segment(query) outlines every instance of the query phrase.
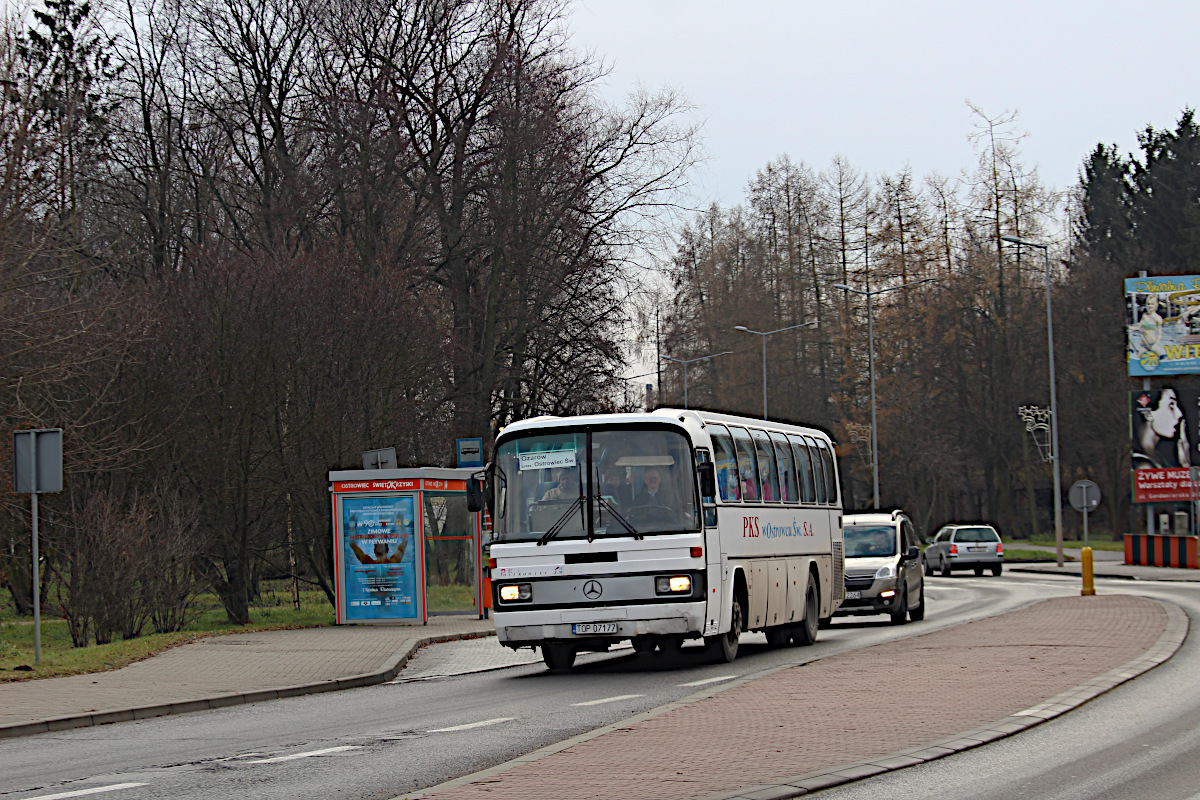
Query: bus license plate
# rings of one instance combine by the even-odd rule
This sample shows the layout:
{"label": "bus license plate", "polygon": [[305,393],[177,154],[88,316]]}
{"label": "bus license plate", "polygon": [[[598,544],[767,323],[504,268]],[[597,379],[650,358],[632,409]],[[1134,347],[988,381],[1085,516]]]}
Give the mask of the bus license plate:
{"label": "bus license plate", "polygon": [[853,590],[848,590],[845,594],[845,598],[849,600],[854,600],[861,599],[861,591]]}
{"label": "bus license plate", "polygon": [[578,635],[616,634],[618,630],[618,626],[616,622],[598,622],[596,623],[577,623],[572,625],[572,633]]}

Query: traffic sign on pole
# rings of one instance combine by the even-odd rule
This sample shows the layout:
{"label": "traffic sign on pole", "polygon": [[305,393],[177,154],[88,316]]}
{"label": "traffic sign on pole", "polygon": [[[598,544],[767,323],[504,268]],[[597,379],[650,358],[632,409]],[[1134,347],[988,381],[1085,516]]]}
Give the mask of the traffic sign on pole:
{"label": "traffic sign on pole", "polygon": [[38,494],[62,492],[62,428],[14,431],[14,484],[16,493],[27,493],[31,495],[32,540],[31,545],[35,664],[40,663],[41,646],[40,627],[40,594],[38,512]]}

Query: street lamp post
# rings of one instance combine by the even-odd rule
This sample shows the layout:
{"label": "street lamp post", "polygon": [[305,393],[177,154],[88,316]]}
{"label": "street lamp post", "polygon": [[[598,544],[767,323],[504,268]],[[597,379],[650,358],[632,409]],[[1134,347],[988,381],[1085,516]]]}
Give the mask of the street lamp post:
{"label": "street lamp post", "polygon": [[696,358],[684,360],[673,358],[669,356],[663,355],[662,358],[683,365],[685,382],[684,389],[684,401],[685,411],[688,407],[688,366],[693,363],[710,359],[728,354],[732,351],[724,351],[724,352],[712,354]]}
{"label": "street lamp post", "polygon": [[758,335],[762,338],[763,385],[763,417],[765,421],[768,417],[767,410],[767,381],[766,358],[766,337],[775,333],[817,325],[817,321],[814,320],[803,323],[774,330],[765,332],[761,332],[750,329],[744,326],[735,326],[735,330]]}
{"label": "street lamp post", "polygon": [[1022,245],[1041,249],[1044,255],[1046,298],[1050,395],[1051,448],[1051,458],[1053,466],[1055,533],[1057,565],[1061,568],[1064,564],[1061,495],[1061,473],[1056,396],[1056,380],[1051,297],[1051,282],[1048,252],[1048,245],[1027,241],[1014,236],[1001,236],[1002,240],[1020,246]]}
{"label": "street lamp post", "polygon": [[879,495],[878,446],[875,379],[873,333],[873,296],[934,281],[930,278],[875,290],[860,290],[844,284],[834,284],[834,288],[865,296],[867,301],[869,340],[869,370],[871,401],[871,430],[872,452],[873,497],[873,508],[878,510],[880,503]]}

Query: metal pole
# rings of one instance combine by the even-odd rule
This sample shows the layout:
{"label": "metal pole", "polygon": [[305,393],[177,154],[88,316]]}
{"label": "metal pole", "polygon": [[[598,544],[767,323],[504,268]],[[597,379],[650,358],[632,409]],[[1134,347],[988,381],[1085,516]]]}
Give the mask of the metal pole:
{"label": "metal pole", "polygon": [[1085,484],[1082,488],[1083,522],[1083,547],[1089,547],[1088,530],[1088,488]]}
{"label": "metal pole", "polygon": [[37,437],[37,432],[30,434],[31,450],[31,471],[32,553],[32,575],[33,597],[35,665],[40,663],[41,648],[40,625],[40,591],[39,558],[38,503]]}
{"label": "metal pole", "polygon": [[688,364],[684,362],[685,384],[685,390],[684,394],[685,406],[685,410],[689,409],[688,408]]}
{"label": "metal pole", "polygon": [[1061,495],[1061,469],[1057,412],[1055,359],[1052,315],[1050,270],[1047,245],[1042,245],[1045,267],[1047,322],[1048,330],[1049,368],[1051,407],[1053,476],[1054,480],[1054,505],[1057,566],[1061,568],[1064,564]]}
{"label": "metal pole", "polygon": [[871,397],[872,453],[873,489],[874,510],[878,510],[880,505],[879,490],[878,449],[876,401],[873,336],[873,316],[872,293],[867,293],[868,326],[869,330],[869,364]]}
{"label": "metal pole", "polygon": [[767,379],[766,356],[766,344],[767,334],[761,334],[762,346],[763,376],[763,419],[768,420],[767,391]]}

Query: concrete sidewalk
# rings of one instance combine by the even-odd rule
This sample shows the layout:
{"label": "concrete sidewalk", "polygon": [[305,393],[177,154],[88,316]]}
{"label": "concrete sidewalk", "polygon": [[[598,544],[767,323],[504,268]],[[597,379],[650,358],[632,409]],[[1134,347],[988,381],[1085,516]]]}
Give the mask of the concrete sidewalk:
{"label": "concrete sidewalk", "polygon": [[[1190,582],[1200,582],[1200,570],[1194,569],[1150,566],[1129,565],[1123,564],[1123,554],[1120,560],[1102,560],[1093,562],[1093,574],[1095,578],[1114,578],[1132,580]],[[1077,561],[1065,562],[1061,568],[1052,562],[1005,562],[1005,569],[1016,572],[1032,572],[1081,577],[1081,564]]]}
{"label": "concrete sidewalk", "polygon": [[117,670],[76,676],[0,683],[0,738],[206,709],[290,696],[364,686],[391,680],[420,646],[430,642],[494,634],[494,622],[471,615],[431,616],[428,625],[364,625],[253,632],[206,637]]}
{"label": "concrete sidewalk", "polygon": [[437,800],[549,800],[617,797],[638,800],[779,800],[890,770],[918,764],[1004,737],[1061,714],[1163,662],[1177,650],[1187,633],[1187,617],[1179,608],[1130,595],[1054,598],[1014,612],[733,681],[638,716],[405,798],[425,797]]}

